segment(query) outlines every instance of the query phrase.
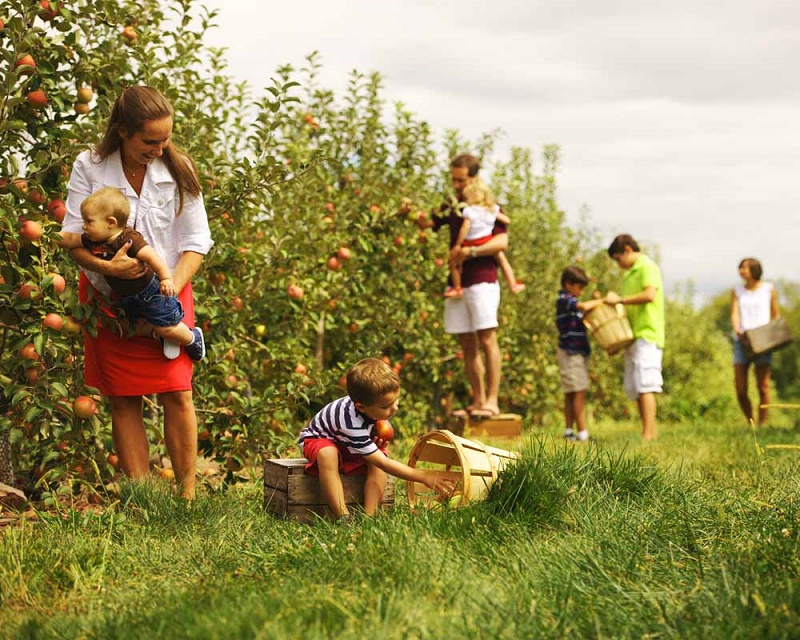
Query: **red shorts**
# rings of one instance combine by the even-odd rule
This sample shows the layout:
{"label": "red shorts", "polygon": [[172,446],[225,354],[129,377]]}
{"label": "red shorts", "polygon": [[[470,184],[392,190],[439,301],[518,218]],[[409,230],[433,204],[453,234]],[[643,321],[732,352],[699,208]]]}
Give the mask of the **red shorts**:
{"label": "red shorts", "polygon": [[[84,331],[85,349],[85,380],[87,385],[95,387],[105,396],[135,396],[191,390],[192,384],[193,362],[182,349],[178,358],[171,360],[164,358],[160,341],[147,337],[121,338],[109,329],[98,327],[97,336],[93,337]],[[194,327],[194,308],[191,283],[184,287],[178,297],[185,310],[184,322],[190,327]],[[100,295],[82,272],[79,287],[80,302],[85,303],[93,296]],[[101,311],[112,317],[112,313],[106,308]]]}
{"label": "red shorts", "polygon": [[[366,463],[362,455],[352,453],[344,446],[332,440],[325,438],[306,438],[303,442],[303,455],[309,461],[305,466],[306,473],[314,476],[318,476],[319,472],[317,464],[317,456],[320,450],[327,447],[336,447],[339,455],[339,471],[347,475],[362,475],[366,473]],[[386,456],[386,449],[378,449]]]}

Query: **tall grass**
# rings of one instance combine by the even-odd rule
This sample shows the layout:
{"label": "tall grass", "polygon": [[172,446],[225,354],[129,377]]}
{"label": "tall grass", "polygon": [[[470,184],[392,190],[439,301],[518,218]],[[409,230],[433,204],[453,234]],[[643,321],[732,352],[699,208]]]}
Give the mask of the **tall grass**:
{"label": "tall grass", "polygon": [[794,430],[753,433],[727,426],[663,429],[660,441],[651,446],[638,442],[634,425],[599,425],[596,445],[577,447],[542,437],[525,442],[521,461],[499,479],[485,502],[459,509],[412,513],[402,504],[392,512],[343,527],[320,521],[313,527],[277,520],[261,510],[261,488],[252,484],[202,496],[189,508],[158,482],[128,487],[101,515],[68,511],[4,529],[0,538],[0,616],[3,637],[169,638],[389,638],[530,637],[787,638],[800,636],[800,591],[798,587],[798,451],[767,449],[769,443],[799,443]]}

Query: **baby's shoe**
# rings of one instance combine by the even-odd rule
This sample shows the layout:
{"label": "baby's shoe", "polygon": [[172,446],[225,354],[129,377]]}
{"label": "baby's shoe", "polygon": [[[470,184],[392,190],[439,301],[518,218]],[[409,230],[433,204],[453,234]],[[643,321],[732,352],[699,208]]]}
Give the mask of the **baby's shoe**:
{"label": "baby's shoe", "polygon": [[206,348],[202,329],[197,327],[190,329],[194,336],[194,342],[184,346],[184,350],[193,361],[200,361],[206,356]]}
{"label": "baby's shoe", "polygon": [[162,338],[159,338],[161,342],[162,346],[163,353],[165,357],[170,360],[176,359],[180,354],[180,343],[170,340],[166,340]]}

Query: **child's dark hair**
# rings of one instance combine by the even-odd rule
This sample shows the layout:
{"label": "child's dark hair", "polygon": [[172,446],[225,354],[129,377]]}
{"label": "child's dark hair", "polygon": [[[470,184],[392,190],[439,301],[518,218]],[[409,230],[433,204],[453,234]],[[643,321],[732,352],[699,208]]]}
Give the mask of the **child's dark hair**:
{"label": "child's dark hair", "polygon": [[630,247],[632,251],[639,252],[640,250],[639,246],[635,239],[630,234],[621,234],[615,237],[608,249],[608,255],[612,257],[617,254],[623,254],[626,246]]}
{"label": "child's dark hair", "polygon": [[398,375],[382,360],[375,358],[366,358],[355,364],[347,373],[346,382],[348,396],[355,402],[359,402],[368,405],[376,401],[379,397],[388,393],[398,391],[400,387],[400,380]]}
{"label": "child's dark hair", "polygon": [[760,261],[755,258],[749,257],[741,260],[739,267],[747,266],[749,270],[751,276],[755,281],[760,281],[763,274],[763,269]]}
{"label": "child's dark hair", "polygon": [[467,168],[469,177],[476,177],[481,167],[479,158],[470,154],[460,154],[452,159],[450,164],[451,168]]}
{"label": "child's dark hair", "polygon": [[585,286],[589,283],[589,278],[585,272],[581,267],[571,265],[567,267],[562,271],[561,278],[561,283],[562,287],[567,284],[577,284]]}

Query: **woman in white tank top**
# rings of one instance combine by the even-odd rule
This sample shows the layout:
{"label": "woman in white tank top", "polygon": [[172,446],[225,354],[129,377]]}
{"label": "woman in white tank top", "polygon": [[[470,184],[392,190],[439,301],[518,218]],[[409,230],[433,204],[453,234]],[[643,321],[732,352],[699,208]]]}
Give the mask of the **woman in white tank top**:
{"label": "woman in white tank top", "polygon": [[[779,317],[776,289],[772,283],[760,281],[763,271],[760,262],[754,258],[744,258],[739,265],[739,274],[744,283],[734,288],[732,296],[731,321],[734,333],[733,358],[735,386],[738,402],[748,422],[753,420],[753,407],[748,395],[748,372],[750,364],[754,364],[760,406],[769,404],[769,397],[771,354],[765,354],[749,359],[744,352],[740,340],[745,331],[766,325],[770,320]],[[758,417],[758,426],[764,426],[767,421],[769,411],[765,408],[759,408]]]}

